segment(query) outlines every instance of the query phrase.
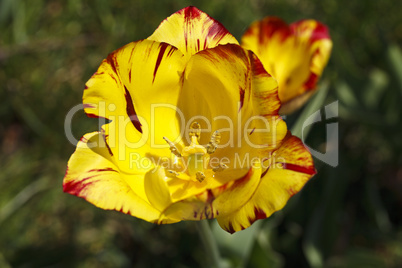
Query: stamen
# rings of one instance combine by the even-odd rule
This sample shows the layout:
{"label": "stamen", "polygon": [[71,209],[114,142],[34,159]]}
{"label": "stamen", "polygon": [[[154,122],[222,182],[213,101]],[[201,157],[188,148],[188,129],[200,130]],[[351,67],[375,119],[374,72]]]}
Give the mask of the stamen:
{"label": "stamen", "polygon": [[169,173],[170,174],[175,177],[180,179],[187,180],[189,179],[189,176],[188,175],[181,172],[177,172],[173,170],[167,170]]}
{"label": "stamen", "polygon": [[182,157],[182,156],[177,148],[170,140],[165,137],[162,138],[167,142],[170,147],[171,152],[178,157]]}
{"label": "stamen", "polygon": [[215,131],[212,135],[210,140],[207,146],[206,145],[207,151],[207,153],[210,154],[214,153],[217,147],[220,142],[221,138],[219,131]]}
{"label": "stamen", "polygon": [[202,172],[197,172],[196,175],[196,179],[200,182],[204,181],[205,177],[204,173]]}
{"label": "stamen", "polygon": [[172,170],[168,170],[169,173],[177,177],[179,174],[178,172]]}
{"label": "stamen", "polygon": [[195,122],[193,122],[190,127],[190,130],[189,135],[192,140],[194,139],[191,137],[195,136],[197,139],[197,141],[199,141],[201,133],[201,128],[199,123]]}
{"label": "stamen", "polygon": [[220,163],[219,166],[213,168],[212,170],[215,172],[220,172],[228,168],[228,166],[226,164],[222,163]]}

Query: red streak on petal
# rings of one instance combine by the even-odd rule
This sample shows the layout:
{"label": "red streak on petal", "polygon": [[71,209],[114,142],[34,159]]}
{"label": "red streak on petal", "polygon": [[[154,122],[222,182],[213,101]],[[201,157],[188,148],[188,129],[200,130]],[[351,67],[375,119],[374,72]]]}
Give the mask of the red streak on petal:
{"label": "red streak on petal", "polygon": [[271,76],[265,69],[263,65],[259,59],[255,56],[253,57],[249,57],[253,60],[251,60],[252,71],[254,75],[259,76],[264,76],[271,77]]}
{"label": "red streak on petal", "polygon": [[[109,73],[109,76],[115,81],[116,85],[118,85],[118,81],[117,80],[113,75]],[[117,73],[116,72],[116,74],[117,74]]]}
{"label": "red streak on petal", "polygon": [[207,40],[210,39],[214,40],[217,44],[218,43],[228,34],[229,34],[228,30],[219,22],[214,20],[211,17],[210,20],[213,20],[213,24],[211,26],[208,31],[208,33],[206,37],[205,43],[207,43]]}
{"label": "red streak on petal", "polygon": [[126,86],[124,86],[125,90],[125,95],[127,107],[126,105],[126,112],[135,128],[141,133],[142,133],[141,124],[136,113],[130,93],[127,89]]}
{"label": "red streak on petal", "polygon": [[185,20],[190,20],[195,19],[201,16],[201,11],[195,7],[193,6],[189,6],[179,11],[184,13],[184,16]]}
{"label": "red streak on petal", "polygon": [[260,178],[263,178],[265,176],[269,169],[269,167],[261,174]]}
{"label": "red streak on petal", "polygon": [[311,73],[309,78],[305,83],[304,85],[306,89],[311,90],[309,89],[314,89],[316,84],[318,80],[318,76],[314,73]]}
{"label": "red streak on petal", "polygon": [[107,120],[109,120],[107,118],[100,116],[97,115],[92,113],[86,113],[86,115],[90,118],[101,118]]}
{"label": "red streak on petal", "polygon": [[106,60],[112,68],[115,73],[118,74],[117,69],[118,68],[118,64],[116,60],[116,57],[115,53],[110,53],[112,54],[109,54]]}
{"label": "red streak on petal", "polygon": [[298,193],[298,191],[297,191],[292,187],[291,187],[287,189],[287,191],[290,196],[291,197]]}
{"label": "red streak on petal", "polygon": [[192,27],[188,27],[193,23],[192,21],[199,18],[201,15],[201,11],[195,7],[194,6],[190,6],[188,7],[183,9],[179,12],[183,12],[184,16],[184,36],[186,48],[186,52],[187,51],[188,45],[188,34],[191,28]]}
{"label": "red streak on petal", "polygon": [[92,109],[96,107],[92,104],[88,104],[84,103],[83,106],[84,110],[86,108],[91,108]]}
{"label": "red streak on petal", "polygon": [[166,49],[169,45],[165,43],[160,43],[159,47],[160,47],[159,53],[157,59],[155,66],[154,72],[153,75],[153,83],[155,80],[156,74],[160,65],[164,54],[166,50]]}
{"label": "red streak on petal", "polygon": [[220,193],[224,191],[228,188],[229,183],[227,183],[223,185],[219,187],[218,187],[215,189],[216,193]]}
{"label": "red streak on petal", "polygon": [[102,131],[102,135],[106,148],[107,148],[110,155],[113,156],[113,153],[111,149],[106,140],[106,139],[108,136],[109,135],[105,135],[103,129]]}
{"label": "red streak on petal", "polygon": [[298,165],[287,163],[280,163],[283,165],[283,169],[285,169],[301,173],[306,173],[304,174],[312,175],[316,174],[316,173],[315,169],[304,167]]}
{"label": "red streak on petal", "polygon": [[210,203],[209,206],[205,206],[204,209],[204,214],[202,214],[201,212],[200,217],[200,221],[203,217],[203,215],[205,216],[205,219],[213,219],[214,217],[214,215],[212,203]]}
{"label": "red streak on petal", "polygon": [[94,175],[89,177],[88,177],[78,181],[71,181],[63,184],[63,192],[71,194],[77,196],[81,197],[85,197],[85,195],[81,193],[84,189],[94,183],[95,181],[88,182],[86,181],[94,177],[98,176],[99,175]]}
{"label": "red streak on petal", "polygon": [[[254,210],[255,218],[253,222],[256,220],[260,219],[264,219],[268,217],[267,216],[265,212],[257,207],[254,207]],[[252,223],[251,221],[250,223]]]}
{"label": "red streak on petal", "polygon": [[227,45],[222,45],[212,50],[205,50],[201,52],[207,59],[214,63],[218,62],[222,59],[229,60],[227,61],[234,62],[239,59],[243,60],[247,65],[248,58],[244,51],[239,45],[231,44],[225,44]]}
{"label": "red streak on petal", "polygon": [[172,47],[171,47],[167,55],[167,57],[169,57],[173,55],[173,54],[176,50],[176,48]]}
{"label": "red streak on petal", "polygon": [[235,232],[232,222],[229,222],[228,226],[228,230],[227,231],[232,234],[235,233]]}
{"label": "red streak on petal", "polygon": [[112,168],[105,168],[103,169],[94,169],[87,171],[90,172],[102,172],[109,171],[118,172]]}
{"label": "red streak on petal", "polygon": [[213,194],[211,189],[208,189],[207,192],[207,198],[206,202],[208,203],[212,203],[215,199],[215,198],[214,194]]}
{"label": "red streak on petal", "polygon": [[[247,218],[250,224],[253,224],[256,220],[260,219],[264,219],[268,217],[267,216],[265,212],[259,208],[258,207],[254,207],[254,216],[248,216]],[[241,226],[242,228],[244,227],[242,226]]]}
{"label": "red streak on petal", "polygon": [[[310,43],[314,43],[316,41],[323,39],[330,39],[329,31],[326,25],[323,24],[318,21],[314,21],[316,25],[311,34],[310,39]],[[292,31],[295,35],[302,33],[310,28],[308,25],[308,20],[302,20],[291,24],[290,27]],[[306,25],[302,24],[306,23]]]}
{"label": "red streak on petal", "polygon": [[330,39],[328,28],[324,24],[317,22],[317,26],[314,31],[312,35],[311,40],[313,42],[323,39]]}
{"label": "red streak on petal", "polygon": [[258,24],[259,28],[259,40],[260,44],[265,44],[268,40],[272,38],[274,34],[280,34],[281,38],[280,42],[281,41],[283,41],[287,39],[292,33],[289,27],[282,19],[275,17],[270,17],[266,19],[265,19],[260,23]]}
{"label": "red streak on petal", "polygon": [[238,187],[242,187],[244,184],[248,183],[248,182],[251,178],[254,172],[253,168],[251,166],[246,175],[241,178],[236,180],[231,187],[233,189]]}
{"label": "red streak on petal", "polygon": [[113,156],[113,153],[110,147],[106,141],[105,139],[105,144],[107,148],[110,155]]}
{"label": "red streak on petal", "polygon": [[244,103],[244,97],[245,91],[244,89],[240,87],[239,89],[240,95],[240,102],[239,113],[242,108]]}

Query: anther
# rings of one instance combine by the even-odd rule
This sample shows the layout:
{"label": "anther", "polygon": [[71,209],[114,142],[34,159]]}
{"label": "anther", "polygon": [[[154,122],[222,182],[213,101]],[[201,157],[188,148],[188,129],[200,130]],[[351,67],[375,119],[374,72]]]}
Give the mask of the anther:
{"label": "anther", "polygon": [[215,131],[212,135],[210,140],[207,146],[206,145],[207,153],[210,154],[214,153],[217,147],[220,142],[221,138],[219,131]]}
{"label": "anther", "polygon": [[213,168],[212,170],[215,172],[220,172],[228,168],[228,166],[226,164],[222,163],[220,163],[219,166]]}
{"label": "anther", "polygon": [[170,140],[165,137],[162,138],[167,142],[170,147],[171,152],[178,157],[182,157],[182,156],[177,148],[174,144],[174,143],[170,141]]}
{"label": "anther", "polygon": [[169,174],[166,174],[169,176],[170,175],[174,177],[179,179],[188,180],[190,179],[188,175],[184,173],[180,172],[177,172],[173,170],[167,170]]}
{"label": "anther", "polygon": [[200,138],[201,132],[201,128],[199,123],[195,122],[193,122],[190,127],[189,137],[190,135],[191,139],[194,135],[197,139],[197,142]]}
{"label": "anther", "polygon": [[200,182],[204,181],[205,177],[204,173],[202,172],[197,172],[196,175],[196,179]]}

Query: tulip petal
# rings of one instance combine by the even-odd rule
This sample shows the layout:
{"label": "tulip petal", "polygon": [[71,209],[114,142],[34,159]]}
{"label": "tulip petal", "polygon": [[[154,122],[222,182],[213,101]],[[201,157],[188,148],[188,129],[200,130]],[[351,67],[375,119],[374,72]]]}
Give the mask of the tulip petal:
{"label": "tulip petal", "polygon": [[[221,140],[220,144],[225,147],[229,147],[227,143],[233,139],[237,139],[237,136],[231,136],[239,134],[231,128],[236,128],[242,117],[245,121],[251,113],[249,110],[247,114],[239,113],[242,102],[249,100],[250,91],[249,72],[249,58],[247,52],[237,45],[233,45],[229,44],[202,51],[193,56],[188,63],[184,75],[183,89],[178,102],[178,106],[181,110],[187,122],[193,119],[201,125],[201,129],[209,131],[201,134],[200,144],[207,145],[213,131],[221,131]],[[223,153],[226,148],[221,150],[217,150],[216,154]]]}
{"label": "tulip petal", "polygon": [[[176,105],[181,86],[181,78],[184,66],[183,54],[175,48],[165,43],[161,43],[148,40],[144,40],[131,43],[111,53],[102,63],[98,70],[87,83],[83,98],[85,111],[89,116],[103,117],[113,121],[109,124],[104,126],[105,134],[111,149],[122,160],[127,161],[133,153],[143,152],[140,157],[144,157],[146,153],[156,156],[170,156],[169,150],[152,150],[152,148],[167,146],[162,136],[167,136],[171,140],[175,141],[181,137],[180,128],[180,123],[176,115]],[[127,148],[126,144],[136,144],[135,148]],[[142,143],[150,146],[145,146],[140,150]],[[128,165],[124,171],[130,172]],[[119,152],[126,148],[125,152]]]}
{"label": "tulip petal", "polygon": [[107,210],[116,210],[152,222],[158,219],[160,212],[148,203],[144,188],[144,176],[138,175],[129,175],[121,173],[117,164],[109,149],[108,145],[104,142],[104,138],[102,134],[98,132],[94,132],[85,135],[79,142],[76,150],[68,162],[68,168],[64,178],[63,187],[64,192],[80,197],[100,208]]}
{"label": "tulip petal", "polygon": [[[190,59],[185,70],[183,89],[179,99],[178,105],[189,124],[194,117],[200,123],[203,133],[199,144],[208,144],[212,131],[218,131],[222,134],[219,149],[215,152],[216,157],[229,157],[230,168],[234,168],[235,156],[243,158],[243,154],[248,154],[252,159],[259,151],[254,149],[260,147],[273,149],[277,147],[286,135],[287,131],[286,125],[278,114],[280,103],[278,97],[276,80],[267,73],[252,52],[246,51],[237,45],[227,44],[199,52]],[[274,143],[270,143],[275,139]]]}
{"label": "tulip petal", "polygon": [[211,219],[223,214],[231,213],[248,202],[258,185],[261,174],[261,168],[260,164],[257,160],[244,176],[234,181],[231,181],[219,187],[212,189],[208,189],[197,195],[188,199],[174,203],[165,210],[162,214],[159,223],[165,223],[166,220],[194,220]]}
{"label": "tulip petal", "polygon": [[269,166],[263,173],[258,187],[250,201],[237,211],[231,214],[217,217],[218,222],[222,228],[231,233],[242,230],[248,227],[255,221],[259,219],[263,219],[268,217],[273,213],[283,208],[290,197],[299,192],[305,184],[316,172],[313,164],[312,157],[299,138],[290,135],[289,134],[277,151],[272,155],[268,162],[262,164],[262,168]]}
{"label": "tulip petal", "polygon": [[281,144],[287,133],[287,126],[286,124],[278,113],[281,105],[278,95],[278,85],[276,81],[264,68],[260,60],[254,55],[251,61],[252,79],[252,101],[254,109],[254,114],[259,115],[250,124],[247,128],[251,129],[247,138],[253,146],[251,147],[262,149],[264,153],[276,149]]}
{"label": "tulip petal", "polygon": [[185,56],[187,60],[194,54],[200,51],[208,48],[212,48],[220,44],[228,44],[226,43],[238,44],[237,40],[235,39],[221,23],[215,20],[205,13],[191,5],[175,13],[163,21],[157,29],[148,39],[160,42],[165,42],[179,49]]}
{"label": "tulip petal", "polygon": [[204,171],[207,178],[201,182],[191,180],[187,180],[173,179],[168,181],[167,184],[171,193],[171,198],[173,202],[181,201],[201,194],[211,189],[226,188],[229,184],[234,182],[234,181],[243,177],[247,174],[248,169],[229,169],[224,171],[213,174],[211,170]]}
{"label": "tulip petal", "polygon": [[149,171],[145,176],[145,182],[144,186],[145,188],[145,192],[147,195],[148,199],[153,206],[159,210],[162,211],[172,203],[172,198],[171,200],[170,194],[167,183],[168,178],[165,173],[165,169],[158,167]]}
{"label": "tulip petal", "polygon": [[[331,51],[332,43],[329,37],[327,28],[322,24],[313,20],[307,20],[296,23],[289,26],[279,18],[273,17],[266,17],[263,20],[253,23],[242,37],[242,46],[253,51],[261,60],[266,70],[278,80],[279,88],[279,97],[284,105],[282,106],[281,113],[288,113],[300,107],[308,98],[312,94],[304,94],[313,89],[327,62]],[[290,101],[301,96],[299,100],[287,105]]]}
{"label": "tulip petal", "polygon": [[[327,63],[332,49],[332,43],[331,39],[329,35],[328,28],[323,24],[318,21],[312,20],[302,20],[291,24],[290,27],[294,35],[298,37],[299,40],[303,40],[303,42],[307,42],[311,43],[310,52],[313,58],[310,68],[313,76],[314,74],[318,77],[322,74],[323,70]],[[308,87],[313,88],[317,79],[311,76],[308,82]]]}
{"label": "tulip petal", "polygon": [[207,144],[213,131],[217,130],[221,132],[221,147],[215,152],[216,158],[228,158],[229,168],[250,168],[251,159],[267,151],[276,149],[281,143],[287,132],[287,125],[278,114],[280,103],[278,96],[276,80],[267,73],[258,59],[253,53],[245,51],[238,46],[228,44],[200,52],[191,58],[186,68],[182,94],[178,105],[185,115],[186,119],[197,117],[200,111],[204,116],[209,125],[200,120],[201,127],[207,131],[201,137],[201,144]]}

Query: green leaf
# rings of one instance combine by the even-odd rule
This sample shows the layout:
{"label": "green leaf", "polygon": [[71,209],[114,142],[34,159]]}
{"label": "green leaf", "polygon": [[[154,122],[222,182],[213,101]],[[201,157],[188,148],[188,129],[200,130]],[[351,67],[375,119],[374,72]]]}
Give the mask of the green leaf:
{"label": "green leaf", "polygon": [[369,78],[369,82],[364,91],[365,94],[362,94],[363,99],[365,104],[367,107],[372,109],[378,107],[378,104],[385,90],[389,83],[388,75],[383,71],[379,69],[375,69],[370,73]]}
{"label": "green leaf", "polygon": [[321,108],[327,96],[329,88],[329,83],[327,82],[323,82],[320,87],[320,88],[316,94],[304,109],[300,115],[296,122],[293,126],[291,130],[292,134],[300,138],[304,137],[307,138],[309,132],[311,128],[312,127],[308,126],[303,129],[303,124],[308,117]]}
{"label": "green leaf", "polygon": [[260,219],[247,229],[231,234],[223,230],[219,225],[217,221],[214,221],[212,227],[212,231],[218,243],[218,246],[224,250],[231,252],[231,257],[237,256],[237,260],[241,263],[241,267],[246,263],[249,257],[251,251],[254,245],[254,241],[262,223]]}
{"label": "green leaf", "polygon": [[388,58],[390,63],[397,78],[399,82],[401,93],[402,95],[402,53],[399,47],[395,44],[391,44],[388,48]]}
{"label": "green leaf", "polygon": [[355,95],[352,88],[349,85],[349,84],[343,81],[339,81],[335,86],[337,95],[338,96],[341,103],[352,108],[360,106],[358,100]]}

